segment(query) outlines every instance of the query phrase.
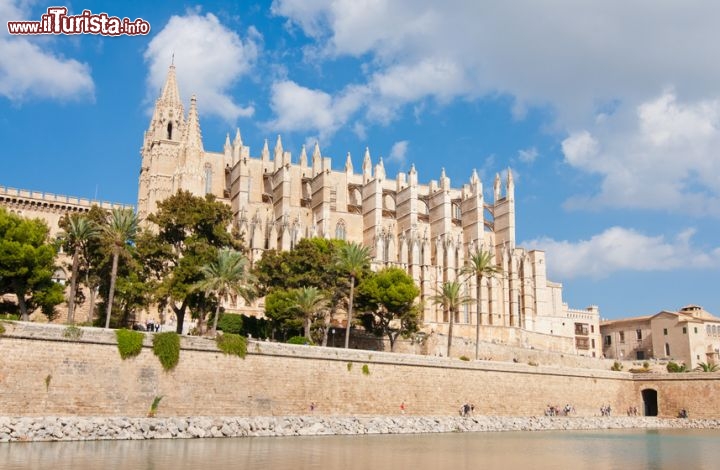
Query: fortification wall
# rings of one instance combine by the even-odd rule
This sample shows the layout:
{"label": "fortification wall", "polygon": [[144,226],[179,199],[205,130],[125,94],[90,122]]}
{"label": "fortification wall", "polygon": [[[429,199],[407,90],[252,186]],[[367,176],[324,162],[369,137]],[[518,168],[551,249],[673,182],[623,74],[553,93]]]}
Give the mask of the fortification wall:
{"label": "fortification wall", "polygon": [[578,416],[597,416],[601,404],[610,405],[617,412],[632,406],[642,407],[640,390],[651,386],[659,390],[660,416],[674,416],[680,407],[686,407],[693,417],[720,417],[720,403],[708,392],[720,384],[717,374],[694,374],[683,380],[648,377],[636,380],[629,373],[483,361],[472,361],[391,353],[251,342],[246,359],[226,355],[216,349],[214,341],[202,338],[183,337],[179,364],[172,372],[165,372],[150,348],[152,334],[147,334],[144,350],[135,358],[122,360],[118,353],[114,332],[84,327],[82,338],[73,342],[64,338],[62,326],[4,322],[6,332],[0,338],[0,395],[0,416],[144,416],[155,396],[163,395],[158,416],[291,416],[308,414],[310,403],[316,403],[315,415],[391,415],[400,413],[400,404],[404,402],[407,414],[428,415],[453,415],[465,401],[475,403],[475,414],[517,416],[542,414],[548,404],[574,404]]}

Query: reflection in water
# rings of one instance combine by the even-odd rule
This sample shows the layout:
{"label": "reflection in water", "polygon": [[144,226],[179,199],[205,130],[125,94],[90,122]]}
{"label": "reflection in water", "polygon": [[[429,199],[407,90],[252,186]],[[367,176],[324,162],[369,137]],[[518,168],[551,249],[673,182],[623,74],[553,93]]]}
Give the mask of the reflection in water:
{"label": "reflection in water", "polygon": [[720,434],[719,430],[662,430],[644,431],[527,432],[352,436],[131,441],[113,441],[0,444],[0,469],[112,470],[116,469],[177,470],[193,469],[214,470],[232,468],[297,469],[371,469],[375,470],[428,469],[523,468],[542,469],[571,468],[596,469],[704,469],[717,468],[720,452],[716,442]]}

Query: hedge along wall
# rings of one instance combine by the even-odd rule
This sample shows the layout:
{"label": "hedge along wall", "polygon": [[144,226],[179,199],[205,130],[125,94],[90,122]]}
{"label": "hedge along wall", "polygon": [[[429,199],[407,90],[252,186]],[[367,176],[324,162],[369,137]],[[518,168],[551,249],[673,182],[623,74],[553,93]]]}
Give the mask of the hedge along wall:
{"label": "hedge along wall", "polygon": [[[632,406],[642,409],[640,389],[651,385],[659,389],[660,415],[673,416],[684,399],[720,385],[718,374],[692,374],[670,380],[634,379],[629,373],[598,370],[557,368],[522,364],[464,361],[432,357],[255,342],[249,342],[246,359],[220,352],[213,340],[182,336],[179,362],[173,370],[165,371],[152,351],[152,334],[147,334],[141,353],[135,357],[121,360],[114,332],[85,327],[81,338],[73,341],[63,338],[63,326],[23,323],[5,323],[6,331],[0,338],[0,395],[0,416],[72,415],[91,416],[145,416],[154,397],[163,395],[157,416],[223,416],[296,415],[309,414],[310,403],[315,403],[315,414],[357,415],[397,415],[403,402],[407,414],[436,415],[456,414],[462,403],[474,402],[476,414],[501,415],[540,415],[548,404],[557,405],[573,404],[580,416],[598,415],[601,404],[611,405],[617,414]],[[700,407],[695,401],[685,404],[693,417],[720,417],[720,404],[713,401]]]}

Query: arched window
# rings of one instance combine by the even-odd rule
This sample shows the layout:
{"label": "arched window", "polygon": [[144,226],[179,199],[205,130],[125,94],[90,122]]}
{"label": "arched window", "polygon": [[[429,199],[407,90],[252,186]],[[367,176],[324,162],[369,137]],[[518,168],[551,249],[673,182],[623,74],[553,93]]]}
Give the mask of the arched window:
{"label": "arched window", "polygon": [[459,204],[453,203],[452,206],[452,217],[456,219],[460,220],[462,216],[461,208]]}
{"label": "arched window", "polygon": [[204,168],[205,170],[205,193],[208,194],[212,193],[212,168],[210,164],[206,164]]}
{"label": "arched window", "polygon": [[169,122],[167,128],[167,138],[168,140],[172,140],[172,135],[173,127],[172,122]]}
{"label": "arched window", "polygon": [[336,224],[335,238],[341,240],[346,240],[346,229],[345,224],[343,220],[341,220]]}

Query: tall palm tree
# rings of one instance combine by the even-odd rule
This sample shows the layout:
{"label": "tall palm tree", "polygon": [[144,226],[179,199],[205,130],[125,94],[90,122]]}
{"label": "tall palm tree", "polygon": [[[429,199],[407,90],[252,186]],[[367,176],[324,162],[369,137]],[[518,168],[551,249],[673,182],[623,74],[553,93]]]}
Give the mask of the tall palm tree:
{"label": "tall palm tree", "polygon": [[356,243],[347,243],[341,247],[337,254],[336,262],[339,269],[347,274],[349,278],[350,288],[348,310],[347,323],[345,337],[345,349],[349,348],[350,326],[351,328],[354,297],[354,289],[356,280],[363,270],[368,268],[370,263],[370,253],[369,248]]}
{"label": "tall palm tree", "polygon": [[443,310],[449,312],[448,342],[447,349],[447,357],[450,357],[452,344],[452,335],[455,315],[459,312],[460,306],[472,302],[472,298],[462,293],[462,283],[457,281],[448,281],[442,284],[441,289],[436,289],[436,294],[431,298],[434,303],[442,306]]}
{"label": "tall palm tree", "polygon": [[125,249],[127,245],[133,241],[137,233],[139,220],[133,209],[126,209],[114,208],[111,213],[107,224],[102,228],[104,236],[111,245],[113,259],[106,315],[105,328],[109,328],[113,302],[119,257],[121,252]]}
{"label": "tall palm tree", "polygon": [[326,307],[328,303],[328,299],[322,291],[315,287],[304,287],[293,291],[293,300],[294,308],[303,316],[304,334],[306,338],[310,338],[310,330],[313,319],[317,313]]}
{"label": "tall palm tree", "polygon": [[195,284],[195,289],[204,291],[208,294],[215,294],[218,300],[213,321],[212,334],[216,334],[221,305],[231,294],[238,294],[249,302],[255,297],[254,287],[255,279],[247,270],[249,262],[246,256],[239,252],[229,248],[223,248],[218,251],[216,259],[200,268],[203,279]]}
{"label": "tall palm tree", "polygon": [[477,360],[479,356],[480,325],[482,324],[482,311],[481,313],[482,300],[481,296],[482,292],[482,282],[484,278],[491,278],[502,271],[493,261],[493,254],[480,248],[471,254],[466,265],[463,269],[463,273],[469,276],[474,276],[476,280],[476,316],[477,314],[476,324],[475,359]]}
{"label": "tall palm tree", "polygon": [[64,235],[73,251],[71,282],[68,303],[68,313],[67,322],[71,324],[74,323],[74,318],[75,300],[77,288],[77,280],[81,254],[86,248],[89,241],[97,237],[99,233],[98,227],[89,219],[83,215],[73,214],[68,218],[68,225]]}

